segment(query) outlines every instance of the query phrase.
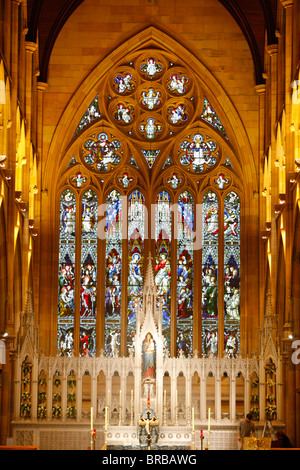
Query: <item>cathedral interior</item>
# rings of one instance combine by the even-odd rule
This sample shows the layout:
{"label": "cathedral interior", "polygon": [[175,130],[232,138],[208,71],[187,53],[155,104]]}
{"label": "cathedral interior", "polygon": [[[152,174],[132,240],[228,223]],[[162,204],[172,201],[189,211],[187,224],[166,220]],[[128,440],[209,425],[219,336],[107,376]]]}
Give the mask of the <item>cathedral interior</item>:
{"label": "cathedral interior", "polygon": [[[80,439],[80,425],[89,426],[91,405],[101,433],[106,416],[106,404],[111,399],[111,422],[132,423],[144,409],[143,384],[154,383],[153,399],[161,422],[191,424],[191,409],[195,413],[196,433],[209,427],[207,409],[216,433],[229,426],[234,431],[239,419],[251,410],[259,430],[267,420],[286,432],[294,449],[300,446],[300,0],[191,0],[185,4],[175,0],[0,0],[0,446],[36,444],[41,448],[65,427],[74,424],[74,439]],[[153,335],[156,343],[156,364],[143,371],[136,357],[144,338]],[[153,287],[158,314],[138,317],[148,301],[145,291]],[[138,401],[126,408],[134,394]]]}

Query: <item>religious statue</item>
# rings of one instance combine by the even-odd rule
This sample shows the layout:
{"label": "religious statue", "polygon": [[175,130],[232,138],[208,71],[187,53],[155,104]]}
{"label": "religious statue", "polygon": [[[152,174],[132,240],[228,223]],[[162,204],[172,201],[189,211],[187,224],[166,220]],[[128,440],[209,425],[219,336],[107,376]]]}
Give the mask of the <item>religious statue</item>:
{"label": "religious statue", "polygon": [[153,409],[146,409],[143,413],[139,420],[139,444],[147,444],[147,449],[150,450],[151,448],[151,444],[156,444],[158,441],[158,426],[159,422],[158,418],[154,414]]}
{"label": "religious statue", "polygon": [[156,371],[155,372],[156,366],[156,356],[155,343],[153,337],[151,333],[147,333],[146,337],[143,343],[143,377],[146,379],[154,379]]}

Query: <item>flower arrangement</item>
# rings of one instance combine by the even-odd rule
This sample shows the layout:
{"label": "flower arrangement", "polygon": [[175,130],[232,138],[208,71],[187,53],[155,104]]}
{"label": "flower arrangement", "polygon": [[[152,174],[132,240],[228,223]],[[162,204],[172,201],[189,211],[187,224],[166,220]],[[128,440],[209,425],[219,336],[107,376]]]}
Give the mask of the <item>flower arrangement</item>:
{"label": "flower arrangement", "polygon": [[270,420],[272,420],[276,418],[277,409],[276,405],[273,405],[269,404],[265,409],[266,417]]}
{"label": "flower arrangement", "polygon": [[75,418],[76,416],[76,407],[74,406],[68,406],[67,409],[67,417],[70,418]]}
{"label": "flower arrangement", "polygon": [[54,380],[54,385],[58,388],[61,383],[61,381],[59,377],[56,377]]}
{"label": "flower arrangement", "polygon": [[56,392],[55,394],[54,392],[53,399],[55,401],[56,401],[60,402],[61,400],[61,394],[60,392]]}
{"label": "flower arrangement", "polygon": [[68,402],[73,403],[76,401],[76,394],[74,393],[69,393],[67,397]]}
{"label": "flower arrangement", "polygon": [[251,415],[252,413],[253,420],[257,420],[259,417],[259,409],[255,407],[252,407],[250,410]]}
{"label": "flower arrangement", "polygon": [[60,418],[62,414],[62,409],[60,405],[58,404],[53,404],[52,409],[52,417],[56,418]]}
{"label": "flower arrangement", "polygon": [[43,419],[46,418],[47,414],[47,407],[45,403],[40,403],[38,406],[37,412],[37,416],[39,419]]}
{"label": "flower arrangement", "polygon": [[22,402],[20,406],[21,416],[24,418],[30,418],[31,412],[31,402],[27,401],[26,402]]}
{"label": "flower arrangement", "polygon": [[68,380],[68,385],[71,389],[72,388],[76,386],[76,379],[74,377],[70,377]]}

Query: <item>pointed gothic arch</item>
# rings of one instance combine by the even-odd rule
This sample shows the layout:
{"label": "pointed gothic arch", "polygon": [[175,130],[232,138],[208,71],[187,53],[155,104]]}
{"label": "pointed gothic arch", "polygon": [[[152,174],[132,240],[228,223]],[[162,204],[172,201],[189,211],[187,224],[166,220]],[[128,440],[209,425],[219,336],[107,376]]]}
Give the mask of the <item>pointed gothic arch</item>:
{"label": "pointed gothic arch", "polygon": [[[162,261],[169,266],[169,271],[164,267],[156,277],[157,289],[163,300],[163,326],[166,341],[172,355],[183,353],[190,356],[195,348],[205,353],[203,342],[203,324],[197,311],[201,310],[203,287],[192,281],[194,274],[203,276],[199,254],[189,266],[188,278],[176,279],[177,259],[180,254],[180,246],[173,243],[175,211],[181,195],[189,194],[195,207],[202,203],[203,194],[210,190],[219,196],[220,211],[218,226],[219,236],[218,248],[221,259],[224,246],[226,198],[233,193],[238,201],[238,211],[236,205],[231,207],[238,220],[229,222],[232,227],[240,224],[240,211],[246,211],[248,173],[245,169],[251,167],[251,153],[242,153],[249,143],[242,126],[236,135],[230,120],[231,116],[235,125],[239,121],[235,110],[214,78],[205,67],[178,44],[175,50],[175,41],[152,27],[131,39],[129,47],[120,46],[114,54],[106,58],[86,79],[84,90],[81,86],[71,100],[58,125],[50,147],[49,155],[56,152],[55,173],[51,170],[50,157],[46,163],[46,172],[54,178],[47,201],[51,202],[53,187],[57,189],[55,198],[65,190],[71,191],[77,204],[74,237],[77,288],[74,301],[74,332],[77,337],[83,321],[79,313],[79,283],[84,288],[80,274],[83,270],[82,259],[83,245],[80,241],[80,214],[83,194],[89,188],[97,194],[99,205],[108,204],[108,199],[114,190],[124,206],[119,216],[123,223],[119,235],[120,259],[117,266],[113,266],[118,283],[114,286],[108,270],[114,258],[112,249],[107,251],[108,241],[101,240],[95,253],[98,260],[97,281],[93,288],[99,313],[106,304],[105,312],[93,327],[93,333],[85,331],[87,351],[94,355],[104,348],[108,354],[126,355],[131,347],[126,338],[131,320],[131,343],[134,337],[135,315],[130,302],[136,307],[137,301],[131,294],[123,295],[130,285],[128,274],[129,246],[124,241],[123,226],[127,220],[128,200],[135,190],[143,194],[145,211],[143,225],[149,225],[150,238],[144,241],[145,256],[150,252],[155,255],[156,269]],[[240,313],[244,308],[244,297],[239,293],[243,282],[234,288],[238,291],[238,304],[236,318],[230,317],[228,309],[222,313],[216,327],[219,336],[214,355],[222,355],[229,339],[235,343],[232,354],[237,355],[240,348]],[[150,205],[156,205],[162,194],[169,194],[169,242],[160,244],[164,254],[156,251],[159,244],[151,230],[155,217]],[[229,294],[223,278],[225,260],[223,259],[220,272],[222,276],[219,280],[219,310],[226,309],[226,302],[233,302],[233,294]],[[57,208],[53,204],[49,209],[54,222],[52,226],[56,232],[58,223]],[[239,266],[243,251],[239,247],[233,268]],[[195,219],[187,230],[191,235],[200,223]],[[74,353],[82,353],[74,337]],[[156,109],[153,100],[153,89],[159,99]],[[244,245],[240,226],[238,245]],[[165,283],[161,293],[158,285],[160,281]],[[185,306],[181,310],[178,306],[181,301]],[[223,95],[226,106],[221,105]],[[58,250],[54,242],[54,254]]]}

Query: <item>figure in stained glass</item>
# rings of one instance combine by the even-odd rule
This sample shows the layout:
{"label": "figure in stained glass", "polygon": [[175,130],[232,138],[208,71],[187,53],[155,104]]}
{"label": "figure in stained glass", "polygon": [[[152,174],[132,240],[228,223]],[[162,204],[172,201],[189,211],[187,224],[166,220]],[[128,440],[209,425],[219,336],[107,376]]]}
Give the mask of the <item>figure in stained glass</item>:
{"label": "figure in stained glass", "polygon": [[173,173],[172,176],[167,179],[167,183],[171,185],[173,189],[177,189],[178,185],[182,183],[183,179],[178,177],[176,173]]}
{"label": "figure in stained glass", "polygon": [[162,127],[160,124],[156,124],[155,118],[149,117],[146,124],[141,124],[140,127],[140,132],[142,133],[146,133],[146,137],[150,140],[155,138],[157,133],[159,133],[162,131]]}
{"label": "figure in stained glass", "polygon": [[220,173],[217,178],[214,179],[214,184],[216,184],[217,185],[219,189],[223,189],[228,185],[230,181],[229,178],[226,178],[223,173]]}
{"label": "figure in stained glass", "polygon": [[124,172],[126,173],[123,173],[122,177],[119,177],[118,180],[120,184],[121,182],[124,188],[128,188],[129,184],[133,181],[133,178],[129,177],[128,173]]}
{"label": "figure in stained glass", "polygon": [[58,319],[57,342],[58,349],[61,356],[70,355],[73,347],[66,339],[73,337],[74,328],[75,284],[75,226],[76,204],[76,199],[74,193],[68,189],[62,193],[60,200],[60,215],[59,238],[59,260],[58,283]]}
{"label": "figure in stained glass", "polygon": [[[95,353],[95,343],[96,327],[97,305],[97,248],[98,244],[96,219],[97,221],[98,198],[94,191],[88,189],[84,194],[82,198],[81,227],[81,268],[80,291],[80,330],[85,332],[85,336],[88,335],[89,355],[94,357]],[[80,348],[86,344],[80,340]],[[83,347],[82,354],[86,351]]]}
{"label": "figure in stained glass", "polygon": [[118,103],[116,107],[117,112],[114,115],[114,117],[117,121],[122,122],[126,124],[130,124],[132,122],[134,111],[134,107],[130,105],[126,106],[122,103]]}
{"label": "figure in stained glass", "polygon": [[162,191],[157,196],[156,200],[155,223],[155,229],[156,251],[155,260],[156,264],[155,269],[155,282],[157,289],[158,300],[162,300],[162,312],[163,316],[162,321],[164,335],[168,344],[170,340],[170,317],[171,295],[170,291],[171,287],[171,266],[170,262],[171,258],[171,228],[172,224],[171,209],[171,199],[169,195],[166,191]]}
{"label": "figure in stained glass", "polygon": [[84,159],[85,163],[92,166],[99,171],[106,171],[110,165],[117,165],[121,160],[119,152],[120,150],[121,144],[118,140],[114,139],[110,141],[108,135],[105,133],[101,133],[97,140],[89,139],[85,142],[84,146],[88,153],[84,152]]}
{"label": "figure in stained glass", "polygon": [[225,129],[224,128],[217,114],[207,99],[208,98],[204,98],[204,104],[202,113],[201,118],[203,119],[213,126],[222,134],[227,138]]}
{"label": "figure in stained glass", "polygon": [[238,337],[239,335],[238,330],[232,330],[234,331],[226,330],[224,332],[224,341],[225,349],[227,357],[237,357],[237,355],[239,348],[239,342]]}
{"label": "figure in stained glass", "polygon": [[120,94],[124,94],[124,93],[133,91],[135,87],[131,73],[127,73],[123,75],[125,76],[118,75],[114,77],[114,80],[117,86],[117,92]]}
{"label": "figure in stained glass", "polygon": [[75,135],[79,133],[82,129],[88,125],[93,121],[101,117],[101,115],[99,110],[98,99],[98,95],[97,95],[92,102],[81,119],[79,124],[75,132]]}
{"label": "figure in stained glass", "polygon": [[181,156],[180,161],[182,165],[187,166],[192,165],[193,170],[198,173],[203,171],[205,165],[209,166],[209,167],[213,166],[217,163],[217,159],[216,154],[217,146],[215,142],[211,140],[205,141],[202,134],[195,134],[191,140],[186,140],[181,142],[180,147],[183,152],[184,152]]}
{"label": "figure in stained glass", "polygon": [[151,333],[147,333],[146,337],[143,343],[142,349],[143,353],[143,378],[146,379],[151,379],[155,378],[156,372],[156,351],[155,342]]}
{"label": "figure in stained glass", "polygon": [[185,112],[185,106],[182,104],[180,104],[176,107],[169,107],[168,109],[168,113],[170,116],[170,120],[171,124],[175,125],[179,123],[185,122],[188,118],[188,116]]}
{"label": "figure in stained glass", "polygon": [[172,92],[177,92],[180,94],[184,94],[186,91],[186,87],[185,85],[189,82],[188,77],[184,76],[180,76],[176,74],[172,74],[170,77],[170,81],[168,85],[168,89]]}
{"label": "figure in stained glass", "polygon": [[218,330],[215,330],[211,331],[209,330],[204,333],[206,333],[205,338],[205,356],[210,356],[216,357],[218,352]]}
{"label": "figure in stained glass", "polygon": [[[224,344],[228,344],[226,350],[228,355],[236,357],[238,353],[239,345],[240,319],[240,200],[238,195],[233,190],[226,195],[224,202]],[[232,347],[233,343],[235,347]]]}
{"label": "figure in stained glass", "polygon": [[117,335],[119,334],[121,326],[121,310],[122,268],[122,199],[120,193],[113,189],[108,195],[106,201],[106,265],[105,288],[105,350],[106,354],[111,355],[117,354],[119,350],[117,346]]}
{"label": "figure in stained glass", "polygon": [[76,185],[77,188],[81,188],[83,184],[87,181],[87,178],[84,176],[83,176],[81,172],[78,172],[76,175],[71,178],[71,182]]}
{"label": "figure in stained glass", "polygon": [[154,106],[159,106],[161,103],[160,99],[161,95],[160,91],[155,91],[154,88],[150,87],[147,91],[142,92],[142,102],[141,100],[142,105],[147,106],[148,110],[152,110],[156,107]]}
{"label": "figure in stained glass", "polygon": [[140,191],[136,190],[130,194],[128,205],[128,293],[127,334],[127,347],[132,350],[134,346],[134,337],[136,329],[136,308],[142,297],[143,282],[144,276],[144,259],[145,205],[145,200],[143,195]]}
{"label": "figure in stained glass", "polygon": [[202,353],[207,357],[209,354],[216,355],[218,344],[218,261],[219,239],[219,227],[218,220],[219,208],[217,195],[212,191],[208,191],[203,198],[203,208],[202,243],[203,247],[202,254],[202,341]]}
{"label": "figure in stained glass", "polygon": [[151,57],[147,59],[147,63],[145,63],[141,64],[140,69],[142,72],[146,74],[148,78],[154,78],[158,73],[162,72],[163,68],[161,64],[157,63],[155,58],[153,57]]}

